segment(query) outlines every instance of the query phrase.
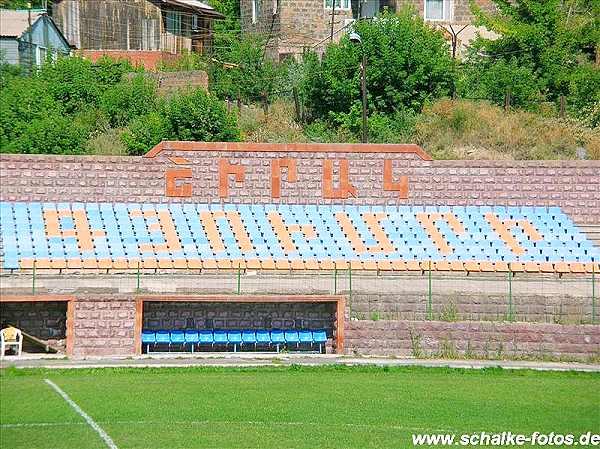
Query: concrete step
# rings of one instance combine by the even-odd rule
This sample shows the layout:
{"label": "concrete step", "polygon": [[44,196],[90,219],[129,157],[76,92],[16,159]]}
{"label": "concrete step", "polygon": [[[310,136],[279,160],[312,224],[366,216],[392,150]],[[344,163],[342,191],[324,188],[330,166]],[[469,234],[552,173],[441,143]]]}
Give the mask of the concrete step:
{"label": "concrete step", "polygon": [[579,229],[582,231],[593,244],[600,247],[600,224],[596,224],[592,225],[586,224],[588,225],[578,225]]}

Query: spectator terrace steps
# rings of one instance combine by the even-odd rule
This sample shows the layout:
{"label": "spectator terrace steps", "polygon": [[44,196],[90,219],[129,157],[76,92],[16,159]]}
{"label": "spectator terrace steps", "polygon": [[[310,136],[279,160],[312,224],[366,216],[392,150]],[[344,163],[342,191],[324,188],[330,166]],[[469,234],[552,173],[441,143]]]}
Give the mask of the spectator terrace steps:
{"label": "spectator terrace steps", "polygon": [[195,269],[218,270],[246,269],[257,270],[327,270],[340,269],[392,271],[427,271],[469,272],[582,273],[599,272],[600,250],[559,207],[421,206],[280,205],[91,203],[42,203],[0,202],[2,266],[6,270],[35,269],[110,270],[178,270]]}

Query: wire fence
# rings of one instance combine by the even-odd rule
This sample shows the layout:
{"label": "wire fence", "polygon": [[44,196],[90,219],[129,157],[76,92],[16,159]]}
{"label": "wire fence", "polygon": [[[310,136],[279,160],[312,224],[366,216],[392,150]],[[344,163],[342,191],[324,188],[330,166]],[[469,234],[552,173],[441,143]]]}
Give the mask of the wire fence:
{"label": "wire fence", "polygon": [[598,297],[600,290],[600,274],[593,270],[589,273],[557,275],[553,273],[493,272],[443,272],[431,270],[391,272],[358,270],[346,267],[320,271],[228,269],[218,270],[136,270],[118,273],[72,274],[50,274],[41,270],[20,273],[3,279],[3,289],[35,295],[54,293],[105,293],[117,295],[152,294],[200,295],[212,294],[240,295],[342,295],[346,297],[348,318],[359,320],[427,320],[450,321],[517,321],[566,324],[594,324],[599,322]]}

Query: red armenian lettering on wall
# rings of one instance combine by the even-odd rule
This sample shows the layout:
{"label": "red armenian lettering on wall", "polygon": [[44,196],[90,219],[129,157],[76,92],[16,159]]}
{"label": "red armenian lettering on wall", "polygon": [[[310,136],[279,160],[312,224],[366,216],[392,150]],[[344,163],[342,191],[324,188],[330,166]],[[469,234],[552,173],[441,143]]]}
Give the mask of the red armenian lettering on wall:
{"label": "red armenian lettering on wall", "polygon": [[[190,183],[180,182],[183,181],[192,179],[192,170],[189,168],[169,168],[165,174],[165,192],[168,197],[192,197],[192,186]],[[189,161],[183,158],[177,157],[170,157],[169,160],[177,165],[189,164]]]}
{"label": "red armenian lettering on wall", "polygon": [[228,198],[229,182],[229,176],[233,175],[236,182],[240,183],[244,182],[245,174],[245,168],[241,165],[236,165],[232,164],[226,159],[219,159],[219,197],[224,198]]}
{"label": "red armenian lettering on wall", "polygon": [[[271,199],[281,199],[283,183],[294,184],[300,180],[298,166],[303,160],[320,159],[314,155],[327,154],[326,158],[322,159],[320,195],[324,199],[340,199],[357,198],[360,193],[350,177],[350,164],[363,161],[365,154],[412,154],[425,161],[430,161],[431,157],[416,145],[308,144],[265,144],[202,142],[162,142],[145,155],[146,158],[153,158],[166,151],[186,152],[248,153],[247,158],[251,158],[253,153],[294,153],[297,157],[271,157],[266,161],[270,166],[270,177],[263,187],[270,190]],[[168,167],[165,172],[165,193],[167,197],[177,197],[188,198],[193,196],[193,172],[191,167],[181,167],[192,163],[181,156],[169,156],[168,160],[178,167]],[[218,194],[221,199],[228,198],[231,182],[244,183],[247,175],[251,176],[249,180],[255,183],[248,186],[255,188],[256,178],[252,178],[252,170],[240,162],[225,157],[217,158],[211,156],[218,176]],[[409,195],[409,178],[398,173],[394,174],[394,161],[401,162],[403,160],[390,158],[382,159],[376,157],[383,173],[381,192],[397,192],[397,199],[407,199]],[[348,156],[357,153],[364,155],[357,161],[346,158],[336,158],[332,153]],[[237,159],[244,157],[236,154]]]}
{"label": "red armenian lettering on wall", "polygon": [[322,190],[323,198],[330,199],[346,199],[350,196],[355,197],[357,196],[357,189],[349,182],[349,164],[348,160],[339,160],[339,188],[333,188],[333,161],[329,159],[325,159],[323,162],[323,185]]}

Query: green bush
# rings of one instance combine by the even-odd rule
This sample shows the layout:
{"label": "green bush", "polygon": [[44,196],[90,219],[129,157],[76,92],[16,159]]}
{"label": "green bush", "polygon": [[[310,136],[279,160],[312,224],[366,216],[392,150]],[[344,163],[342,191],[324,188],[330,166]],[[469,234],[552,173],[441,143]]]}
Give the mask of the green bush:
{"label": "green bush", "polygon": [[14,151],[13,141],[26,132],[31,132],[30,124],[36,120],[51,116],[61,117],[64,112],[61,104],[54,99],[47,89],[45,84],[34,78],[15,76],[9,76],[4,84],[0,88],[0,150],[5,151]]}
{"label": "green bush", "polygon": [[134,70],[130,63],[123,61],[114,61],[105,57],[101,59],[95,64],[88,60],[78,57],[63,57],[53,64],[45,64],[37,77],[44,81],[49,92],[54,98],[61,103],[66,113],[73,113],[85,107],[98,106],[103,92],[108,88],[121,82],[124,74]]}
{"label": "green bush", "polygon": [[567,103],[569,108],[575,116],[581,118],[587,125],[596,127],[600,125],[600,69],[591,64],[581,66],[571,74],[569,82],[569,93],[567,99]]}
{"label": "green bush", "polygon": [[146,114],[155,109],[157,101],[156,90],[154,82],[145,78],[143,75],[138,75],[129,80],[124,81],[109,87],[102,93],[99,102],[100,109],[107,117],[111,126],[116,127],[124,126],[135,118]]}
{"label": "green bush", "polygon": [[159,112],[151,112],[133,120],[129,125],[128,130],[121,135],[121,139],[125,145],[130,155],[141,155],[146,153],[155,145],[163,140],[170,140],[174,134],[167,117]]}
{"label": "green bush", "polygon": [[223,62],[211,64],[209,72],[211,91],[221,98],[240,98],[247,103],[262,101],[265,95],[270,102],[282,88],[282,85],[286,82],[287,68],[285,64],[277,64],[264,54],[265,42],[262,38],[254,37],[246,37],[232,42],[228,51],[221,51],[220,57]]}
{"label": "green bush", "polygon": [[85,143],[89,135],[90,130],[76,120],[75,122],[70,117],[54,113],[37,118],[26,124],[21,134],[16,138],[3,150],[8,152],[21,153],[68,154],[82,154],[86,152],[85,147]]}
{"label": "green bush", "polygon": [[536,0],[518,1],[492,0],[493,8],[485,10],[471,2],[476,24],[482,26],[496,34],[492,39],[479,38],[472,42],[471,75],[469,80],[476,90],[480,89],[478,85],[483,82],[484,97],[499,103],[507,87],[511,87],[517,105],[522,105],[538,96],[535,91],[541,92],[547,100],[557,103],[561,95],[569,95],[579,108],[571,111],[581,117],[580,111],[592,112],[598,90],[597,71],[593,66],[600,40],[600,28],[597,21],[600,16],[600,2],[583,0]]}
{"label": "green bush", "polygon": [[505,95],[509,90],[511,105],[513,106],[531,109],[535,109],[543,99],[542,91],[543,86],[530,66],[521,64],[517,59],[504,60],[484,59],[472,60],[466,64],[457,84],[457,92],[459,97],[469,99],[483,99],[491,101],[498,105],[503,105],[505,101]]}
{"label": "green bush", "polygon": [[426,101],[447,95],[450,91],[453,81],[453,62],[448,51],[448,46],[441,33],[432,29],[410,10],[405,9],[396,16],[384,14],[374,21],[361,21],[355,24],[355,31],[361,36],[362,46],[352,43],[348,37],[343,37],[339,44],[332,44],[328,46],[321,62],[314,55],[306,60],[306,74],[302,88],[310,114],[315,118],[326,120],[333,124],[340,120],[339,114],[347,114],[361,102],[360,71],[363,49],[367,58],[367,83],[369,111],[387,114],[408,109],[418,112]]}
{"label": "green bush", "polygon": [[128,131],[124,132],[122,138],[130,154],[143,154],[162,140],[215,141],[239,141],[240,135],[234,115],[228,113],[222,101],[208,94],[202,88],[188,93],[172,97],[161,104],[158,110],[140,117],[132,121]]}

